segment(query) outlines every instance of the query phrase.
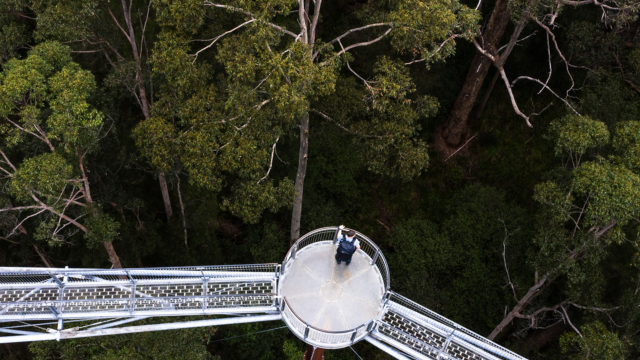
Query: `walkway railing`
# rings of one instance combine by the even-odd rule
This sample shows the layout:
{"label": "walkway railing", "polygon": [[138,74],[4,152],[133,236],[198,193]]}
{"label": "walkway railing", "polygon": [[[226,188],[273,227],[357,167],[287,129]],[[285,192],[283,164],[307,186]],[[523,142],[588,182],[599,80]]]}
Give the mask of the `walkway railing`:
{"label": "walkway railing", "polygon": [[299,317],[290,307],[286,298],[282,298],[281,309],[282,318],[289,327],[300,339],[309,344],[326,349],[334,349],[346,347],[358,341],[367,336],[375,320],[373,320],[354,329],[343,331],[330,331],[319,329],[308,324]]}
{"label": "walkway railing", "polygon": [[371,337],[382,341],[418,359],[489,360],[526,360],[525,358],[479,335],[448,319],[411,300],[396,293],[389,291],[386,299],[382,316],[375,324],[371,333]]}
{"label": "walkway railing", "polygon": [[[338,227],[326,227],[311,231],[298,239],[290,249],[286,256],[282,268],[283,272],[289,260],[295,258],[296,254],[307,246],[318,242],[327,241],[337,241]],[[390,281],[389,268],[386,260],[382,252],[374,242],[364,235],[356,231],[356,237],[360,242],[361,251],[365,253],[369,257],[371,264],[376,266],[383,280],[385,293],[390,289]],[[346,233],[345,229],[342,234]]]}
{"label": "walkway railing", "polygon": [[200,315],[235,313],[260,313],[278,311],[275,302],[277,295],[277,278],[279,274],[279,264],[245,265],[139,269],[61,269],[39,268],[0,268],[0,321],[21,320],[86,319],[113,317]]}

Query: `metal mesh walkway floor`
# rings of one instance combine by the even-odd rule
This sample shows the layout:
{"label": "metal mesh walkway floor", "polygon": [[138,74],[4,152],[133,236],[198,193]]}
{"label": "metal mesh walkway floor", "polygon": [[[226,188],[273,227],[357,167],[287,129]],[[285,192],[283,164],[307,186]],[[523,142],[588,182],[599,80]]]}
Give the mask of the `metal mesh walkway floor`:
{"label": "metal mesh walkway floor", "polygon": [[350,330],[366,323],[377,317],[382,308],[381,303],[384,292],[384,283],[377,267],[371,265],[371,259],[363,252],[359,250],[354,254],[350,265],[338,264],[334,257],[337,247],[330,242],[319,242],[306,247],[297,254],[294,260],[288,263],[280,282],[280,295],[286,299],[291,309],[301,320],[318,329],[332,332]]}

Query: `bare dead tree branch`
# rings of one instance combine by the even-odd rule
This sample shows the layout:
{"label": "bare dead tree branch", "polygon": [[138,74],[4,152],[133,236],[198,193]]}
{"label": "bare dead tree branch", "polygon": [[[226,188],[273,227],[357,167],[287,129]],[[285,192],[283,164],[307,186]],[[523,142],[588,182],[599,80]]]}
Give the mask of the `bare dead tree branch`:
{"label": "bare dead tree branch", "polygon": [[341,35],[330,41],[326,43],[322,46],[313,54],[312,58],[315,59],[322,50],[327,47],[347,36],[350,34],[364,30],[384,26],[389,26],[393,28],[393,23],[382,22],[384,23],[379,23],[371,24],[357,28],[351,29]]}
{"label": "bare dead tree branch", "polygon": [[[213,3],[209,1],[205,1],[204,4],[206,6],[210,6],[214,7],[223,8],[235,12],[239,12],[249,16],[257,20],[254,14],[246,10],[239,8],[227,5]],[[295,38],[299,36],[291,31],[285,29],[282,27],[272,23],[263,21],[259,21],[262,22],[271,27],[282,32]]]}
{"label": "bare dead tree branch", "polygon": [[265,176],[259,180],[258,181],[256,184],[260,184],[259,183],[267,178],[272,168],[274,157],[276,146],[277,143],[279,139],[279,136],[275,141],[272,147],[272,151],[271,155],[269,168]]}
{"label": "bare dead tree branch", "polygon": [[508,283],[510,285],[515,301],[518,302],[519,300],[516,293],[515,288],[511,280],[508,268],[506,257],[506,243],[508,239],[512,234],[509,233],[505,223],[503,219],[497,219],[503,224],[505,235],[505,236],[503,240],[503,251],[502,253],[505,270],[507,275]]}
{"label": "bare dead tree branch", "polygon": [[560,306],[564,314],[565,318],[569,324],[578,335],[582,338],[583,336],[580,332],[573,324],[571,321],[569,316],[564,306]]}
{"label": "bare dead tree branch", "polygon": [[214,45],[218,40],[226,35],[235,31],[246,25],[251,23],[257,21],[257,19],[252,19],[248,21],[247,21],[228,31],[212,39],[207,40],[207,41],[211,41],[211,43],[205,47],[199,50],[194,54],[192,55],[188,55],[194,57],[194,62],[196,61],[199,54],[200,53],[208,49]]}

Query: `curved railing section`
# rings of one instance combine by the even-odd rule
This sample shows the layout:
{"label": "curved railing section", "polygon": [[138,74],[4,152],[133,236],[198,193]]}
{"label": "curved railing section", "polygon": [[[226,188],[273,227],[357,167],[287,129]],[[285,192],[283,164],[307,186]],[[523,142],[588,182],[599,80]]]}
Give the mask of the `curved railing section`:
{"label": "curved railing section", "polygon": [[373,325],[375,320],[373,320],[354,329],[343,331],[330,331],[319,329],[310,325],[300,318],[289,305],[287,299],[283,297],[280,310],[281,310],[282,318],[295,335],[305,342],[314,346],[329,349],[336,349],[345,347],[351,345],[367,336]]}
{"label": "curved railing section", "polygon": [[[333,226],[316,229],[300,237],[292,246],[287,254],[283,263],[282,270],[284,272],[288,261],[295,258],[297,252],[314,243],[325,241],[337,241],[338,227]],[[380,248],[371,240],[363,234],[356,231],[356,237],[360,242],[361,251],[369,257],[371,264],[376,266],[383,280],[385,293],[390,289],[390,277],[388,264]]]}

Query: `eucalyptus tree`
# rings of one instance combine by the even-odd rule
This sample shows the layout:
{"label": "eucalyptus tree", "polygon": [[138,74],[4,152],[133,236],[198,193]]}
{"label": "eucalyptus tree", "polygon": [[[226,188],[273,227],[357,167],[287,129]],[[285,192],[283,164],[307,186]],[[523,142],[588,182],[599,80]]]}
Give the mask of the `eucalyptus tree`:
{"label": "eucalyptus tree", "polygon": [[[69,45],[76,54],[98,55],[98,60],[104,61],[112,70],[105,80],[106,84],[118,91],[123,90],[135,101],[145,120],[151,116],[151,107],[153,103],[153,84],[148,63],[149,55],[149,44],[154,37],[150,30],[153,25],[152,1],[126,1],[114,2],[91,0],[86,1],[0,0],[0,5],[10,10],[10,15],[19,16],[33,28],[32,38],[36,41],[56,40]],[[157,172],[167,220],[171,222],[173,213],[165,171]],[[15,43],[26,36],[22,33],[18,33],[12,28],[4,28],[3,37]]]}
{"label": "eucalyptus tree", "polygon": [[[97,87],[93,75],[72,61],[70,49],[66,46],[53,42],[45,42],[33,48],[24,60],[12,59],[6,63],[0,76],[0,129],[3,137],[0,146],[0,171],[2,175],[3,202],[0,213],[14,213],[15,222],[3,237],[7,238],[25,229],[23,224],[36,221],[35,240],[46,241],[53,246],[58,246],[69,242],[74,234],[82,232],[90,247],[102,244],[107,252],[114,267],[122,267],[112,243],[117,237],[119,224],[108,215],[103,213],[90,188],[88,155],[99,149],[99,142],[107,130],[103,114],[87,102]],[[17,152],[18,147],[24,151]]]}
{"label": "eucalyptus tree", "polygon": [[[551,172],[545,181],[536,186],[534,199],[542,205],[536,220],[538,233],[534,239],[536,251],[530,263],[534,267],[533,286],[522,289],[512,282],[505,257],[508,284],[513,293],[514,305],[488,337],[492,340],[516,319],[525,320],[520,330],[539,329],[561,322],[570,326],[579,336],[583,337],[577,325],[573,323],[570,314],[578,312],[592,313],[616,324],[614,319],[625,320],[623,324],[637,327],[629,314],[637,311],[640,301],[638,296],[640,248],[640,241],[636,234],[640,219],[640,123],[636,121],[618,122],[613,138],[604,122],[573,114],[552,122],[550,138],[554,141],[556,155],[562,159],[562,166]],[[607,258],[620,251],[624,253],[624,263],[607,264]],[[616,281],[616,294],[607,294],[608,281]],[[555,293],[551,297],[549,286],[563,278],[561,284],[555,284]],[[615,280],[613,274],[621,268],[625,275]]]}
{"label": "eucalyptus tree", "polygon": [[[598,11],[601,25],[605,26],[609,32],[618,33],[629,32],[626,28],[637,20],[640,3],[632,0],[617,1],[607,0],[601,2],[596,0],[577,1],[567,0],[519,0],[515,1],[497,0],[493,11],[487,24],[474,40],[477,51],[457,99],[446,120],[441,126],[436,137],[436,146],[445,155],[455,150],[465,139],[467,131],[467,124],[486,76],[493,65],[496,71],[483,99],[477,107],[475,118],[479,118],[497,81],[500,80],[506,87],[513,110],[519,116],[523,118],[528,127],[533,127],[530,120],[532,116],[540,115],[534,111],[527,114],[520,108],[513,89],[518,82],[535,82],[540,88],[538,94],[544,91],[548,92],[570,110],[579,115],[576,103],[576,94],[582,88],[576,84],[576,69],[587,69],[573,63],[568,53],[571,49],[564,48],[558,37],[558,29],[568,29],[567,33],[568,37],[580,37],[584,32],[568,24],[563,24],[563,19],[569,18],[568,13],[578,7],[589,7],[589,11]],[[546,39],[546,48],[538,49],[548,57],[549,70],[546,79],[537,77],[530,73],[510,79],[504,67],[507,60],[517,43],[535,35],[537,30],[524,37],[520,37],[527,24],[533,24]],[[554,90],[549,85],[554,69],[553,61],[557,59],[569,85],[565,91]],[[507,43],[500,47],[502,36],[511,19],[515,25]],[[590,22],[589,27],[593,29],[600,25]]]}
{"label": "eucalyptus tree", "polygon": [[[193,1],[181,9],[169,2],[164,2],[168,21],[163,44],[179,51],[162,50],[162,71],[182,69],[174,60],[178,57],[190,57],[194,63],[219,63],[225,71],[217,93],[213,92],[198,116],[182,114],[182,121],[210,117],[194,124],[183,123],[177,128],[171,126],[170,137],[148,130],[140,132],[154,135],[153,139],[174,139],[187,147],[198,147],[201,152],[189,151],[190,160],[182,160],[189,170],[192,181],[219,184],[222,179],[215,172],[241,168],[226,158],[248,162],[244,148],[255,147],[256,157],[241,167],[263,168],[262,174],[244,172],[244,177],[254,182],[237,184],[235,195],[227,201],[228,207],[259,208],[251,205],[272,196],[259,196],[264,190],[258,190],[258,180],[271,169],[276,143],[292,130],[299,131],[299,148],[297,172],[293,187],[294,194],[290,237],[292,242],[299,237],[303,194],[307,165],[311,121],[328,121],[351,135],[372,172],[407,179],[420,173],[428,164],[427,145],[418,137],[419,117],[433,115],[438,109],[437,98],[429,96],[418,97],[407,66],[414,64],[429,65],[454,53],[456,39],[471,39],[476,29],[477,13],[456,1],[395,0],[383,2],[367,1],[353,16],[354,27],[337,29],[325,26],[324,15],[332,4],[323,1]],[[355,51],[375,44],[384,44],[395,51],[395,56],[380,56],[365,67],[366,75],[357,72]],[[212,19],[230,19],[232,25],[219,30],[208,39],[194,38],[194,32],[184,31],[194,24],[217,26],[202,20],[206,16]],[[216,138],[207,149],[196,142],[205,133]],[[177,117],[164,115],[163,124],[169,124]],[[174,91],[175,100],[185,92]],[[192,48],[199,42],[206,42],[201,48]],[[281,195],[289,190],[282,188]]]}

